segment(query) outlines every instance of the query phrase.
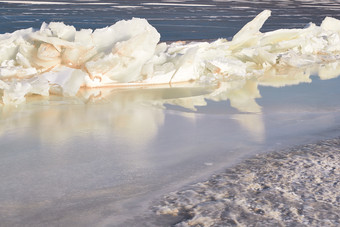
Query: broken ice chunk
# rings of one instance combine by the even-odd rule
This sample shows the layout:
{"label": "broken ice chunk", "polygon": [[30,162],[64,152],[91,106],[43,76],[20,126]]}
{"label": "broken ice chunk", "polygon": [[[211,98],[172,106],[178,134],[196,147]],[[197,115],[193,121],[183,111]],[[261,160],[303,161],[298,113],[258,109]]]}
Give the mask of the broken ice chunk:
{"label": "broken ice chunk", "polygon": [[48,72],[41,75],[42,77],[46,78],[49,82],[49,83],[53,85],[57,85],[56,87],[52,87],[51,93],[52,92],[57,93],[61,92],[63,94],[61,95],[70,96],[75,96],[81,86],[84,82],[84,79],[87,74],[81,70],[66,67],[62,67],[57,71]]}
{"label": "broken ice chunk", "polygon": [[0,91],[1,89],[4,90],[8,90],[9,89],[9,85],[5,82],[1,80],[0,81]]}
{"label": "broken ice chunk", "polygon": [[101,77],[102,74],[113,80],[117,82],[132,82],[137,81],[142,79],[141,73],[143,65],[154,55],[159,38],[159,34],[157,33],[143,32],[125,41],[119,42],[115,45],[110,54],[106,55],[102,59],[94,60],[90,61],[85,64],[86,69],[89,73],[92,78],[97,77]]}
{"label": "broken ice chunk", "polygon": [[11,77],[24,78],[29,77],[37,73],[37,70],[34,68],[24,68],[21,66],[17,66],[16,67],[14,59],[9,61],[3,61],[0,67],[0,78],[4,79],[5,78],[13,78]]}
{"label": "broken ice chunk", "polygon": [[322,22],[320,27],[325,30],[335,32],[340,33],[340,20],[330,17],[326,17]]}
{"label": "broken ice chunk", "polygon": [[27,80],[27,81],[32,87],[29,93],[31,94],[35,94],[44,96],[48,96],[49,95],[49,91],[50,87],[49,83],[47,79],[41,76],[37,77],[34,77],[30,79]]}
{"label": "broken ice chunk", "polygon": [[335,78],[339,76],[340,74],[340,66],[339,62],[331,62],[333,63],[323,64],[325,65],[320,65],[318,72],[318,76],[319,76],[321,80],[325,80]]}
{"label": "broken ice chunk", "polygon": [[49,23],[48,27],[51,31],[53,36],[54,36],[67,41],[73,42],[75,36],[76,30],[74,26],[65,25],[64,23],[60,22],[53,22]]}
{"label": "broken ice chunk", "polygon": [[233,50],[246,46],[256,45],[257,41],[258,42],[260,31],[259,31],[265,22],[271,14],[271,10],[264,10],[251,21],[246,24],[237,34],[235,34],[230,44],[230,49]]}
{"label": "broken ice chunk", "polygon": [[246,70],[246,64],[241,61],[237,59],[231,58],[219,58],[221,59],[216,59],[212,61],[206,63],[207,68],[211,70],[213,73],[222,75],[227,76],[232,76],[245,77],[247,73]]}
{"label": "broken ice chunk", "polygon": [[127,41],[135,36],[146,32],[150,34],[150,42],[155,43],[153,42],[159,43],[160,35],[155,28],[150,25],[147,20],[138,18],[134,18],[130,20],[125,20],[119,21],[113,25],[109,27],[104,28],[95,30],[92,35],[94,45],[98,52],[111,53],[112,49],[117,42]]}
{"label": "broken ice chunk", "polygon": [[239,40],[237,41],[249,39],[252,35],[257,35],[257,34],[263,25],[266,20],[270,17],[271,13],[271,11],[269,10],[264,10],[259,14],[251,21],[246,24],[237,34],[235,34],[232,41],[234,41]]}
{"label": "broken ice chunk", "polygon": [[22,103],[26,101],[25,95],[30,92],[30,91],[32,87],[30,84],[30,83],[24,81],[20,82],[18,81],[14,81],[9,85],[8,89],[5,89],[2,97],[4,105],[9,105],[7,104],[17,105]]}

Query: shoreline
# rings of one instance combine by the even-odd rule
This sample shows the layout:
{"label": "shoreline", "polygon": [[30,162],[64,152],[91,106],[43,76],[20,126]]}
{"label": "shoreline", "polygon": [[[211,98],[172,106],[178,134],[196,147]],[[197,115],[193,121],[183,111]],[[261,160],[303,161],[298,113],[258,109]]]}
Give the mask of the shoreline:
{"label": "shoreline", "polygon": [[171,193],[163,197],[159,203],[153,209],[157,215],[153,224],[167,226],[254,226],[259,224],[269,226],[336,226],[340,224],[340,142],[340,137],[324,140],[311,144],[296,146],[283,150],[259,154],[227,169],[222,173],[213,175],[206,181],[192,185],[183,190]]}

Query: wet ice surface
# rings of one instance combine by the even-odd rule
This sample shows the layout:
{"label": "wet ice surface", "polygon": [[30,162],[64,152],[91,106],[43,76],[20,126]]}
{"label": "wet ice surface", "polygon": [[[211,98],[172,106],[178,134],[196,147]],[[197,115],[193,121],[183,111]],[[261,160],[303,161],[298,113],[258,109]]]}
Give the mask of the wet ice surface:
{"label": "wet ice surface", "polygon": [[[259,86],[260,97],[246,89],[236,90],[223,101],[207,100],[207,105],[198,106],[196,111],[178,106],[184,103],[188,106],[211,92],[211,88],[124,89],[114,90],[106,100],[85,105],[83,99],[61,99],[55,96],[45,100],[32,100],[27,104],[14,109],[7,108],[1,109],[0,164],[0,219],[3,226],[24,225],[36,226],[57,225],[88,225],[122,225],[128,218],[139,224],[152,202],[169,192],[174,191],[190,183],[195,182],[236,163],[243,158],[262,152],[298,144],[303,144],[339,135],[340,122],[339,79],[321,80],[316,76],[312,76],[313,82],[279,88]],[[297,2],[298,7],[287,1],[265,2],[256,4],[247,2],[207,1],[169,1],[162,5],[154,2],[134,2],[134,5],[117,1],[104,8],[86,3],[65,5],[62,0],[53,10],[47,3],[28,7],[20,2],[8,4],[1,0],[1,33],[33,26],[39,27],[42,21],[56,20],[82,27],[99,27],[110,25],[116,20],[145,16],[159,31],[165,40],[192,39],[206,39],[232,36],[246,22],[264,8],[271,8],[278,12],[265,28],[300,27],[311,21],[318,23],[326,16],[336,16],[340,5],[335,1],[318,4],[311,2]],[[229,104],[234,97],[239,100],[255,99],[262,111],[255,113],[240,111]],[[209,5],[196,7],[191,4]],[[102,18],[97,17],[99,8]],[[180,4],[190,4],[186,7]]]}

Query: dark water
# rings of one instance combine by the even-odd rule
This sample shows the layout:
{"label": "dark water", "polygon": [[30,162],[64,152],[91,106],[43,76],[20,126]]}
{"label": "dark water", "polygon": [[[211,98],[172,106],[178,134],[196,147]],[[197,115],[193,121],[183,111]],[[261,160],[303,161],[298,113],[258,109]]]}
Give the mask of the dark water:
{"label": "dark water", "polygon": [[[206,98],[211,90],[195,88],[139,89],[118,89],[110,92],[104,102],[84,104],[83,100],[65,100],[56,98],[34,101],[16,108],[1,108],[0,116],[0,226],[151,226],[153,221],[144,218],[153,202],[162,195],[208,176],[215,171],[222,171],[224,167],[235,164],[243,158],[261,152],[340,135],[340,78],[336,76],[340,67],[335,66],[333,80],[320,80],[315,72],[301,78],[295,78],[293,73],[290,80],[271,83],[267,81],[248,81],[244,88],[235,82],[224,100],[216,101]],[[30,27],[39,28],[42,22],[62,21],[80,28],[98,28],[110,25],[119,20],[135,17],[147,18],[160,32],[163,40],[211,39],[233,36],[243,25],[264,9],[272,9],[272,14],[262,31],[284,28],[301,28],[311,21],[318,24],[327,16],[340,17],[340,1],[160,1],[47,1],[0,1],[0,33],[12,32],[18,29]]]}
{"label": "dark water", "polygon": [[[122,19],[130,19],[134,17],[146,18],[159,31],[162,36],[162,40],[212,39],[231,37],[247,22],[264,9],[269,9],[273,11],[272,16],[264,26],[263,31],[271,30],[281,28],[301,28],[311,21],[319,25],[326,15],[339,18],[340,5],[340,1],[284,1],[280,0],[252,1],[208,0],[204,1],[200,0],[174,0],[152,1],[138,1],[140,0],[126,1],[122,0],[118,1],[105,1],[101,0],[95,1],[67,1],[63,0],[53,1],[16,1],[6,0],[0,2],[0,21],[1,33],[8,32],[12,32],[18,29],[30,27],[39,28],[42,22],[61,21],[76,26],[78,29],[83,28],[90,28],[94,29],[108,26]],[[35,4],[25,4],[19,2],[32,2]]]}

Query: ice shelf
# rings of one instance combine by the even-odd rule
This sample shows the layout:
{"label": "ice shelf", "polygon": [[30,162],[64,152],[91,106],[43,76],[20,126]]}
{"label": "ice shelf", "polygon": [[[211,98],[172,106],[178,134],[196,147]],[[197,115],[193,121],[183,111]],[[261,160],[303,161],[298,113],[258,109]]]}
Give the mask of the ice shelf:
{"label": "ice shelf", "polygon": [[221,39],[211,42],[189,42],[181,41],[170,43],[160,43],[160,34],[144,19],[134,18],[130,20],[122,20],[109,27],[94,30],[88,29],[77,30],[73,27],[60,22],[43,23],[40,29],[36,31],[30,28],[0,35],[0,94],[2,98],[1,105],[16,105],[25,102],[27,96],[34,94],[45,96],[52,94],[67,96],[75,96],[81,88],[128,86],[157,86],[167,84],[194,82],[200,84],[220,84],[217,92],[231,86],[233,82],[238,84],[250,79],[257,79],[260,83],[273,82],[280,85],[280,78],[285,78],[276,73],[287,69],[300,70],[296,77],[305,77],[306,72],[303,68],[318,64],[322,64],[318,72],[319,76],[323,79],[331,78],[339,75],[340,43],[340,21],[334,18],[326,17],[319,27],[311,22],[305,28],[297,29],[281,29],[264,33],[260,32],[262,26],[271,14],[270,10],[265,10],[244,26],[231,40]]}

